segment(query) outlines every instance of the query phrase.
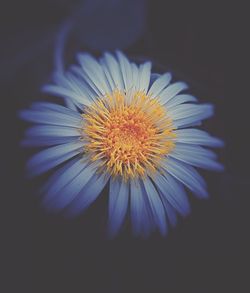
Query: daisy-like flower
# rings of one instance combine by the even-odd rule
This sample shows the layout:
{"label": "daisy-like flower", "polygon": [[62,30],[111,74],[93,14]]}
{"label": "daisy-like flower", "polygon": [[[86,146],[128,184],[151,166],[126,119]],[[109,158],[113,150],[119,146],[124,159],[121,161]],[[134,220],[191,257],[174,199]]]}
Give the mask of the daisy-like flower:
{"label": "daisy-like flower", "polygon": [[133,232],[137,235],[148,235],[155,230],[159,230],[161,234],[166,235],[169,225],[176,225],[176,213],[184,216],[189,213],[190,207],[185,187],[189,189],[198,197],[207,198],[206,183],[194,167],[220,171],[224,168],[216,160],[216,155],[206,147],[222,147],[222,141],[195,127],[213,114],[213,106],[209,104],[197,104],[197,99],[191,95],[181,93],[189,88],[185,82],[171,82],[171,74],[152,74],[150,61],[138,66],[129,60],[120,52],[116,52],[116,56],[106,53],[98,61],[88,54],[78,54],[79,65],[73,66],[65,73],[59,73],[54,76],[54,83],[44,87],[44,91],[67,100],[67,107],[55,103],[43,102],[35,102],[29,110],[23,110],[20,114],[23,119],[37,124],[26,131],[26,137],[23,143],[29,146],[46,146],[47,148],[34,155],[27,164],[32,175],[37,175],[56,167],[57,169],[44,188],[43,204],[50,212],[64,210],[67,215],[77,215],[89,206],[101,193],[107,183],[109,187],[109,213],[108,228],[110,235],[115,235],[121,227],[128,211],[130,214]]}

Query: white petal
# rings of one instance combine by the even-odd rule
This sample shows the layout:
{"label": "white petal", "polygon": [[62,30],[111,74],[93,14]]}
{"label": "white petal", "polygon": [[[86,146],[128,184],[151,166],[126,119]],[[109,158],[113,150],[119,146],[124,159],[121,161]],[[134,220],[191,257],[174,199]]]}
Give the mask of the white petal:
{"label": "white petal", "polygon": [[168,101],[165,106],[166,106],[167,109],[170,109],[180,104],[188,102],[196,102],[197,100],[194,96],[186,94],[181,94],[179,95],[178,95]]}
{"label": "white petal", "polygon": [[86,96],[92,101],[95,101],[97,97],[102,96],[102,94],[98,88],[88,76],[82,69],[81,67],[74,65],[73,64],[70,68],[70,70],[78,79],[84,89],[85,95]]}
{"label": "white petal", "polygon": [[182,91],[188,88],[187,84],[183,82],[177,82],[170,85],[160,93],[159,97],[162,104],[166,104],[167,102],[178,94]]}
{"label": "white petal", "polygon": [[150,78],[150,83],[149,87],[151,87],[156,80],[162,75],[158,73],[151,73]]}
{"label": "white petal", "polygon": [[84,96],[80,95],[69,89],[67,89],[57,85],[45,85],[42,87],[42,91],[49,94],[66,99],[71,99],[75,100],[80,103],[85,105],[89,105],[90,101]]}
{"label": "white petal", "polygon": [[138,66],[134,63],[131,64],[132,70],[132,74],[133,86],[135,90],[139,90],[139,70]]}
{"label": "white petal", "polygon": [[105,58],[101,57],[99,61],[103,69],[103,70],[108,82],[111,89],[113,91],[116,87],[114,80],[111,74],[108,66],[107,65]]}
{"label": "white petal", "polygon": [[131,65],[127,58],[126,58],[124,54],[119,51],[117,51],[117,57],[119,62],[122,75],[124,83],[125,89],[127,91],[129,91],[132,87],[133,83],[132,76],[132,70]]}
{"label": "white petal", "polygon": [[148,95],[151,95],[153,99],[154,98],[157,97],[162,91],[170,82],[172,77],[170,73],[166,73],[162,75],[161,75],[156,79],[152,85],[149,90]]}
{"label": "white petal", "polygon": [[62,87],[71,91],[74,93],[74,97],[73,95],[72,98],[66,98],[66,100],[71,100],[75,102],[81,102],[82,104],[89,105],[92,101],[91,96],[86,89],[85,83],[82,79],[72,73],[74,72],[69,71],[66,73],[54,73],[53,78],[54,82],[60,87]]}
{"label": "white petal", "polygon": [[123,90],[125,89],[121,72],[120,68],[117,61],[116,60],[112,55],[108,53],[104,53],[104,55],[103,59],[106,64],[107,68],[108,68],[111,76],[114,81],[115,85],[115,87],[119,89],[119,90]]}
{"label": "white petal", "polygon": [[109,92],[110,92],[111,88],[109,86],[108,82],[101,66],[90,54],[84,53],[79,53],[77,56],[78,60],[82,67],[82,69],[86,74],[89,78],[95,85],[101,93],[103,95],[104,95]]}
{"label": "white petal", "polygon": [[152,66],[151,62],[147,62],[145,63],[140,65],[139,68],[139,77],[138,75],[139,90],[144,91],[147,93],[149,85],[151,72],[151,66]]}

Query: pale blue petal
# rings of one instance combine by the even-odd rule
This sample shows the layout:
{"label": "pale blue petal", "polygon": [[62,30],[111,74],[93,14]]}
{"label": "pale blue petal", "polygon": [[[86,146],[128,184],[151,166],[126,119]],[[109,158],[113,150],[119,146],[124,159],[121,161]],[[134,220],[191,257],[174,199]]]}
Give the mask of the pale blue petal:
{"label": "pale blue petal", "polygon": [[196,157],[188,157],[187,155],[183,154],[177,154],[179,155],[173,154],[172,157],[178,160],[183,162],[194,166],[197,167],[209,170],[218,171],[222,171],[224,170],[224,166],[218,162],[208,158]]}
{"label": "pale blue petal", "polygon": [[149,203],[152,213],[153,218],[155,223],[162,235],[166,235],[167,231],[167,226],[165,213],[163,205],[158,192],[157,191],[148,176],[147,178],[143,179],[143,183],[145,190]]}
{"label": "pale blue petal", "polygon": [[84,95],[80,95],[74,92],[73,90],[65,88],[61,86],[57,85],[53,85],[47,84],[49,85],[45,85],[42,87],[42,91],[45,93],[66,99],[73,99],[77,101],[77,102],[85,105],[89,105],[89,99]]}
{"label": "pale blue petal", "polygon": [[70,70],[78,79],[81,84],[82,88],[84,88],[85,96],[89,98],[92,101],[96,100],[97,97],[102,96],[102,94],[98,88],[88,76],[82,69],[81,67],[75,65],[71,65],[73,66],[70,66]]}
{"label": "pale blue petal", "polygon": [[187,84],[183,82],[177,82],[170,85],[160,93],[159,97],[160,101],[162,104],[166,104],[167,102],[178,94],[182,91],[188,88]]}
{"label": "pale blue petal", "polygon": [[[171,115],[175,121],[176,120],[186,118],[192,116],[199,115],[203,116],[201,115],[207,116],[207,111],[210,115],[211,110],[213,110],[213,106],[209,104],[203,104],[199,105],[195,104],[181,104],[183,105],[179,105],[173,108],[168,110],[169,115]],[[202,117],[200,120],[203,119]]]}
{"label": "pale blue petal", "polygon": [[169,203],[166,199],[166,198],[162,196],[161,199],[162,197],[163,204],[166,211],[167,218],[171,226],[175,227],[177,223],[177,217],[176,213],[174,209]]}
{"label": "pale blue petal", "polygon": [[67,127],[63,126],[45,125],[38,125],[31,127],[24,133],[28,136],[41,137],[39,136],[46,137],[71,137],[75,137],[80,136],[80,128]]}
{"label": "pale blue petal", "polygon": [[209,104],[197,105],[186,104],[182,104],[168,110],[168,112],[169,116],[173,119],[173,123],[175,127],[183,127],[189,125],[196,124],[196,122],[200,122],[201,120],[206,119],[212,116],[214,112],[213,107],[213,106]]}
{"label": "pale blue petal", "polygon": [[177,141],[182,143],[191,144],[198,144],[213,147],[223,147],[224,145],[223,141],[217,138],[213,137],[206,132],[202,130],[198,129],[179,129],[175,131],[175,132],[177,136]]}
{"label": "pale blue petal", "polygon": [[80,103],[76,101],[68,98],[65,98],[65,103],[66,107],[77,112],[78,110],[78,108],[82,108],[83,107],[79,104]]}
{"label": "pale blue petal", "polygon": [[217,155],[213,152],[196,145],[195,145],[180,144],[176,143],[174,150],[168,155],[174,158],[197,167],[203,168],[211,170],[221,171],[225,168],[219,163],[215,161]]}
{"label": "pale blue petal", "polygon": [[204,198],[208,197],[206,182],[194,168],[186,164],[169,157],[168,158],[165,167],[164,167],[167,172],[181,182],[191,190],[196,195],[199,197]]}
{"label": "pale blue petal", "polygon": [[68,144],[61,145],[49,148],[42,151],[33,156],[29,162],[30,166],[38,164],[46,160],[49,160],[60,156],[72,151],[80,149],[83,147],[83,143],[79,141],[75,141],[77,142],[72,142]]}
{"label": "pale blue petal", "polygon": [[130,183],[130,204],[131,218],[133,233],[136,235],[141,235],[147,237],[150,233],[152,230],[154,225],[153,224],[152,219],[149,213],[148,212],[141,186],[140,182],[138,181],[131,180]]}
{"label": "pale blue petal", "polygon": [[190,207],[188,199],[185,191],[181,184],[177,182],[177,181],[167,174],[166,173],[164,177],[162,174],[158,174],[152,178],[161,194],[177,212],[184,216],[187,215],[190,211]]}
{"label": "pale blue petal", "polygon": [[172,176],[170,175],[166,172],[164,175],[164,176],[169,184],[172,196],[176,198],[176,200],[179,200],[179,210],[177,209],[182,216],[187,216],[190,212],[191,209],[190,206],[187,194],[182,183],[181,183]]}
{"label": "pale blue petal", "polygon": [[92,164],[85,167],[87,168],[82,169],[80,173],[71,181],[56,194],[54,198],[47,207],[49,210],[58,211],[64,208],[69,204],[78,196],[80,192],[86,185],[97,171],[96,164],[94,163]]}
{"label": "pale blue petal", "polygon": [[59,86],[61,86],[69,90],[71,90],[77,95],[75,96],[79,96],[82,102],[82,99],[86,99],[86,103],[89,103],[90,101],[89,97],[87,96],[82,82],[79,78],[74,75],[69,71],[66,73],[61,73],[55,72],[53,76],[53,79],[55,83]]}
{"label": "pale blue petal", "polygon": [[109,175],[108,177],[107,174],[99,174],[95,173],[89,181],[80,192],[77,196],[70,204],[67,208],[66,215],[70,217],[76,216],[86,209],[90,204],[96,200],[107,183],[109,179]]}
{"label": "pale blue petal", "polygon": [[[93,101],[96,97],[96,92],[94,92],[92,88],[83,77],[84,76],[80,76],[80,77],[75,74],[74,71],[70,72],[70,71],[66,74],[66,78],[70,81],[70,85],[73,91],[74,90],[78,96],[85,100],[85,105],[88,105],[93,102]],[[82,73],[84,72],[80,69],[80,70]]]}
{"label": "pale blue petal", "polygon": [[84,143],[76,141],[78,142],[73,142],[66,144],[54,146],[44,150],[36,154],[29,160],[27,165],[28,167],[34,174],[44,172],[47,168],[47,170],[63,162],[72,157],[78,153],[82,151],[83,144]]}
{"label": "pale blue petal", "polygon": [[56,157],[52,158],[54,159],[44,161],[39,164],[29,166],[29,161],[28,164],[29,172],[29,176],[36,176],[48,171],[49,170],[67,161],[68,160],[73,158],[79,154],[81,152],[78,150],[74,150],[76,151],[72,151],[60,156]]}
{"label": "pale blue petal", "polygon": [[89,78],[95,85],[101,93],[103,95],[104,95],[112,90],[111,89],[101,66],[90,54],[84,53],[78,53],[77,58],[82,67],[82,69]]}
{"label": "pale blue petal", "polygon": [[151,73],[150,80],[150,88],[154,82],[161,76],[163,76],[161,74],[157,73]]}
{"label": "pale blue petal", "polygon": [[138,82],[139,84],[139,90],[144,91],[147,93],[150,81],[151,72],[151,68],[152,66],[151,62],[147,62],[145,63],[140,65],[139,68]]}
{"label": "pale blue petal", "polygon": [[21,146],[26,147],[36,147],[47,146],[47,147],[59,144],[63,144],[71,142],[77,140],[77,137],[28,137],[21,141]]}
{"label": "pale blue petal", "polygon": [[109,201],[109,219],[108,226],[109,234],[111,237],[115,236],[121,227],[124,221],[126,214],[128,206],[129,192],[129,186],[127,181],[126,183],[123,179],[119,178],[115,178],[110,180]]}
{"label": "pale blue petal", "polygon": [[104,53],[104,55],[103,59],[106,64],[107,68],[109,69],[110,75],[111,75],[113,80],[115,84],[115,88],[119,89],[120,90],[124,90],[124,85],[122,76],[120,68],[117,61],[116,60],[112,55],[108,53]]}
{"label": "pale blue petal", "polygon": [[126,92],[127,92],[131,89],[133,84],[132,75],[132,70],[131,65],[127,58],[126,57],[122,52],[118,51],[116,52],[117,56],[120,66],[123,79]]}
{"label": "pale blue petal", "polygon": [[153,84],[161,75],[162,74],[155,73],[151,73],[150,78],[149,87],[149,91],[150,89]]}
{"label": "pale blue petal", "polygon": [[47,188],[46,193],[43,199],[43,206],[47,206],[52,202],[57,195],[58,198],[58,193],[75,178],[87,165],[87,163],[80,158],[78,158],[74,163],[67,166],[67,169],[64,168],[64,171],[62,172],[57,173],[56,176],[53,176],[53,181]]}
{"label": "pale blue petal", "polygon": [[182,104],[188,102],[197,102],[197,98],[194,97],[194,96],[186,94],[181,94],[179,95],[178,95],[168,101],[165,106],[166,106],[167,109],[170,109],[180,104]]}
{"label": "pale blue petal", "polygon": [[142,219],[144,218],[143,213],[144,215],[144,208],[143,210],[144,204],[141,189],[139,184],[137,182],[137,184],[133,181],[131,181],[130,186],[131,193],[130,198],[130,208],[131,214],[132,228],[135,235],[139,235],[142,229]]}
{"label": "pale blue petal", "polygon": [[169,155],[172,155],[173,153],[176,155],[182,154],[183,153],[187,155],[187,156],[191,156],[195,155],[199,157],[201,157],[215,159],[217,158],[217,154],[211,150],[205,148],[198,145],[185,144],[177,142],[173,150]]}
{"label": "pale blue petal", "polygon": [[106,60],[104,58],[100,58],[100,60],[99,61],[103,69],[104,73],[106,77],[110,87],[112,91],[114,90],[116,86],[114,80],[106,63]]}
{"label": "pale blue petal", "polygon": [[156,98],[162,91],[170,82],[172,77],[170,73],[166,73],[162,75],[161,75],[156,79],[152,85],[149,90],[148,95],[151,95],[152,98]]}
{"label": "pale blue petal", "polygon": [[139,88],[139,80],[138,82],[139,76],[139,70],[138,66],[134,63],[132,63],[131,66],[132,70],[132,74],[133,86],[135,90],[138,90]]}
{"label": "pale blue petal", "polygon": [[49,189],[51,188],[61,175],[69,169],[78,161],[83,157],[81,156],[75,156],[77,157],[73,158],[65,163],[52,174],[47,181],[41,188],[39,194],[46,197],[45,195],[47,194]]}
{"label": "pale blue petal", "polygon": [[164,167],[167,173],[171,174],[174,177],[181,182],[191,190],[197,196],[202,198],[206,198],[208,195],[206,188],[206,184],[204,180],[194,168],[186,164],[176,160],[170,157],[169,156]]}
{"label": "pale blue petal", "polygon": [[48,112],[48,111],[57,112],[70,116],[77,119],[81,118],[81,114],[75,109],[73,110],[68,108],[61,105],[56,104],[48,102],[34,102],[33,104],[32,102],[31,108],[34,110]]}
{"label": "pale blue petal", "polygon": [[190,120],[189,118],[186,118],[178,120],[175,122],[174,123],[174,127],[178,129],[181,129],[189,127],[197,127],[202,125],[202,121],[198,119],[200,118],[198,117],[197,119],[197,116],[193,116],[191,120],[191,121],[193,122],[189,122]]}
{"label": "pale blue petal", "polygon": [[46,111],[28,110],[23,110],[19,112],[19,114],[20,118],[27,121],[36,123],[47,124],[63,126],[74,127],[78,127],[80,126],[82,122],[82,118],[80,117],[78,118],[67,115],[62,113],[50,111]]}

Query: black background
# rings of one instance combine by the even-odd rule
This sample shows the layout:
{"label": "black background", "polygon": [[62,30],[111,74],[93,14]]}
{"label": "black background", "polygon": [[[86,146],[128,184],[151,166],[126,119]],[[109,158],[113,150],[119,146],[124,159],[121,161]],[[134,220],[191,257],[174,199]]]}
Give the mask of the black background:
{"label": "black background", "polygon": [[[249,144],[247,138],[249,130],[249,71],[246,66],[249,57],[247,47],[249,36],[249,19],[247,7],[240,6],[239,2],[217,1],[215,5],[209,1],[156,1],[147,2],[147,18],[144,33],[123,51],[133,56],[145,56],[174,71],[176,75],[191,82],[202,101],[211,100],[216,106],[216,117],[206,124],[209,131],[225,140],[227,146],[220,153],[220,158],[227,170],[222,174],[203,173],[207,180],[211,197],[208,201],[199,201],[191,197],[192,213],[185,219],[180,219],[177,227],[164,239],[156,234],[146,240],[132,238],[128,222],[118,237],[112,241],[106,240],[105,231],[107,215],[107,196],[103,195],[84,215],[72,221],[67,221],[61,216],[49,216],[40,209],[39,201],[35,195],[38,187],[46,176],[28,182],[25,176],[25,162],[32,152],[18,147],[26,124],[19,121],[16,114],[19,109],[27,106],[33,101],[43,97],[39,91],[40,85],[47,81],[52,68],[53,43],[58,26],[68,15],[76,1],[9,1],[1,5],[1,48],[0,61],[1,101],[1,189],[2,223],[6,224],[1,235],[3,272],[8,274],[0,274],[6,286],[1,292],[71,292],[120,292],[172,292],[204,293],[209,292],[250,292],[249,279],[249,163]],[[83,45],[82,48],[96,54],[101,52]],[[132,10],[134,1],[128,1]]]}

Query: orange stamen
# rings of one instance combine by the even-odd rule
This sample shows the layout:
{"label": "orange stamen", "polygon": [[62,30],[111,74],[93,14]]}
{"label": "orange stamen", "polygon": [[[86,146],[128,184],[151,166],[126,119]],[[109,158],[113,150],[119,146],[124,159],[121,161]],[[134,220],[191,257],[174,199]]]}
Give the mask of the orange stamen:
{"label": "orange stamen", "polygon": [[92,161],[100,160],[100,168],[108,172],[113,176],[120,176],[124,179],[143,177],[147,173],[151,173],[160,168],[162,159],[165,156],[174,148],[174,143],[173,139],[175,136],[173,129],[172,120],[167,116],[166,109],[159,103],[157,99],[153,99],[142,92],[138,91],[132,94],[126,94],[120,91],[116,90],[114,92],[96,100],[93,104],[86,108],[83,118],[82,138],[86,141],[85,151],[90,157]]}

